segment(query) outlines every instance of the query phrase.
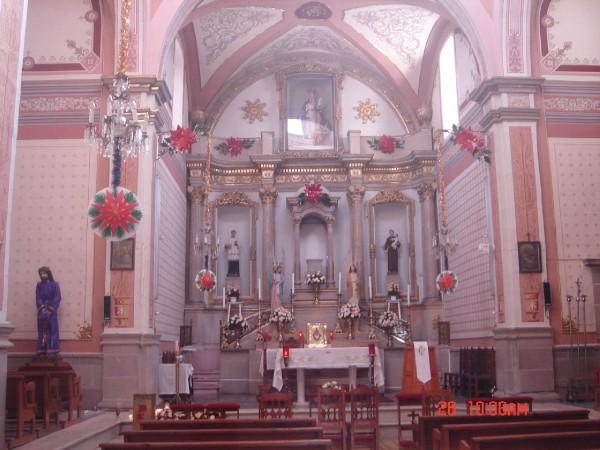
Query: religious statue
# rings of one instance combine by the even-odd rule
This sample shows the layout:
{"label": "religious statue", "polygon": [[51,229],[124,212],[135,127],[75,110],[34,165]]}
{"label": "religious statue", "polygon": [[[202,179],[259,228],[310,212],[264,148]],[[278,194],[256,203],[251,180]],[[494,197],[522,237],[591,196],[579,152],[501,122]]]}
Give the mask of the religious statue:
{"label": "religious statue", "polygon": [[38,332],[37,353],[41,355],[49,354],[54,355],[58,354],[59,346],[58,309],[61,300],[61,296],[59,284],[55,282],[51,271],[48,267],[44,266],[38,269],[38,273],[41,281],[37,283],[36,290],[37,322]]}
{"label": "religious statue", "polygon": [[281,264],[276,264],[272,275],[271,298],[271,309],[274,310],[282,306],[281,301],[281,297],[283,293],[283,272]]}
{"label": "religious statue", "polygon": [[329,131],[326,125],[326,120],[324,114],[325,107],[321,96],[315,88],[308,90],[308,96],[303,105],[303,110],[300,116],[302,121],[302,125],[304,136],[313,145],[323,145],[328,136]]}
{"label": "religious statue", "polygon": [[356,267],[354,264],[350,264],[349,271],[347,281],[347,287],[348,303],[355,305],[358,305],[359,301],[359,279]]}
{"label": "religious statue", "polygon": [[388,270],[387,274],[398,274],[398,266],[399,252],[401,244],[398,234],[392,229],[390,229],[388,238],[387,238],[383,248],[387,252]]}
{"label": "religious statue", "polygon": [[239,269],[240,247],[236,236],[237,234],[236,230],[231,230],[229,241],[225,244],[225,248],[227,253],[228,267],[228,276],[238,276],[239,278],[240,273]]}

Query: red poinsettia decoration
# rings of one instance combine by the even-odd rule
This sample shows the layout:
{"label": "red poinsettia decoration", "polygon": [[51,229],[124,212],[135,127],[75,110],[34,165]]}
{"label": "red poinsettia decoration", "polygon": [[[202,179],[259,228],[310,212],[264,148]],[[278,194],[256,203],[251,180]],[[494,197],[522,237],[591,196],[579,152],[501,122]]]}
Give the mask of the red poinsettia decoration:
{"label": "red poinsettia decoration", "polygon": [[194,282],[197,288],[202,291],[209,291],[213,290],[216,286],[216,278],[215,274],[211,270],[204,269],[196,274]]}
{"label": "red poinsettia decoration", "polygon": [[194,130],[190,128],[183,128],[177,125],[177,129],[172,131],[169,139],[172,147],[177,151],[184,153],[190,152],[192,144],[197,143],[196,138]]}
{"label": "red poinsettia decoration", "polygon": [[236,156],[240,154],[241,154],[243,147],[243,140],[236,138],[232,137],[228,139],[226,143],[229,149],[229,151],[232,156]]}
{"label": "red poinsettia decoration", "polygon": [[305,191],[307,200],[313,203],[317,203],[320,202],[322,193],[322,189],[320,184],[315,183],[311,183],[309,184],[305,184]]}
{"label": "red poinsettia decoration", "polygon": [[457,286],[458,281],[457,277],[455,273],[451,271],[443,271],[436,277],[436,284],[439,290],[444,293],[450,292],[454,292]]}
{"label": "red poinsettia decoration", "polygon": [[242,150],[251,148],[255,141],[254,139],[230,137],[226,141],[219,144],[214,147],[217,151],[223,154],[228,154],[232,156],[237,156],[241,154]]}
{"label": "red poinsettia decoration", "polygon": [[389,154],[394,152],[395,148],[395,139],[391,136],[383,135],[379,140],[379,150],[383,153]]}
{"label": "red poinsettia decoration", "polygon": [[481,160],[488,162],[490,161],[490,156],[489,151],[486,147],[484,137],[480,132],[472,130],[471,128],[464,128],[460,126],[453,125],[450,137],[451,141],[458,145],[461,150],[469,151],[473,156]]}
{"label": "red poinsettia decoration", "polygon": [[135,231],[135,226],[138,224],[142,217],[138,202],[133,193],[126,189],[119,187],[116,191],[109,189],[102,190],[96,194],[88,210],[88,214],[90,218],[90,224],[93,230],[100,236],[106,239],[115,240],[119,240],[124,239],[132,235]]}

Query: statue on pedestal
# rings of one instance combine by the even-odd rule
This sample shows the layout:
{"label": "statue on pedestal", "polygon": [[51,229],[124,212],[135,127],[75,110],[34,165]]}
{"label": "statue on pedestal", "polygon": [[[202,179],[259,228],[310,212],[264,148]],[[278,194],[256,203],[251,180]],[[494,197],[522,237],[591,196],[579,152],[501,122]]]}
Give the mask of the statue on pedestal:
{"label": "statue on pedestal", "polygon": [[398,266],[399,252],[401,245],[399,237],[397,233],[392,229],[389,230],[389,235],[384,245],[384,250],[387,251],[388,270],[387,271],[388,274],[398,274]]}
{"label": "statue on pedestal", "polygon": [[356,267],[354,264],[350,264],[347,281],[347,287],[348,303],[355,305],[358,305],[359,301],[359,279]]}
{"label": "statue on pedestal", "polygon": [[224,246],[227,252],[228,268],[227,276],[234,276],[239,277],[240,273],[239,261],[240,257],[240,247],[237,238],[237,234],[236,230],[231,230],[229,241]]}
{"label": "statue on pedestal", "polygon": [[54,281],[52,273],[49,267],[44,266],[37,269],[41,281],[37,283],[36,290],[37,322],[38,333],[37,350],[38,355],[57,355],[59,351],[59,339],[58,310],[61,299],[60,287],[58,283]]}
{"label": "statue on pedestal", "polygon": [[271,296],[271,308],[273,310],[282,306],[281,301],[281,297],[283,293],[283,280],[284,282],[283,272],[281,264],[276,264],[272,275]]}

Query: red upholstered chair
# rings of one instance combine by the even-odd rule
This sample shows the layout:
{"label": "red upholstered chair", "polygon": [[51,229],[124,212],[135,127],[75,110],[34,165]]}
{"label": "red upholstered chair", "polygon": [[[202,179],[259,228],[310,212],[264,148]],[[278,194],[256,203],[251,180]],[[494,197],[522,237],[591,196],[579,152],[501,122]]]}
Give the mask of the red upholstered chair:
{"label": "red upholstered chair", "polygon": [[317,393],[317,426],[322,427],[324,434],[324,438],[341,440],[342,450],[347,450],[347,438],[345,418],[345,391],[341,389],[329,388],[323,388],[319,387]]}
{"label": "red upholstered chair", "polygon": [[373,448],[377,450],[379,448],[378,443],[379,413],[378,392],[376,388],[366,387],[358,387],[350,391],[351,414],[350,429],[350,450],[354,449],[355,444],[357,440],[364,441],[373,441]]}
{"label": "red upholstered chair", "polygon": [[259,408],[258,413],[260,419],[269,419],[292,418],[292,407],[293,399],[291,393],[280,393],[266,393],[258,397]]}

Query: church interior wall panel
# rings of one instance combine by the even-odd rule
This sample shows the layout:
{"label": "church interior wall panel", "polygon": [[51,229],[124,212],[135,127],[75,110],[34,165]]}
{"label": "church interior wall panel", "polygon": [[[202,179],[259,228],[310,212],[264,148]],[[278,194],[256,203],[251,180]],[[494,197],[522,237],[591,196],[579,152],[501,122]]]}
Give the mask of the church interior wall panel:
{"label": "church interior wall panel", "polygon": [[449,256],[449,269],[455,272],[459,280],[458,289],[453,293],[448,293],[443,296],[443,317],[450,321],[453,339],[481,337],[489,335],[495,323],[495,309],[488,252],[478,251],[480,245],[489,243],[488,219],[486,213],[485,183],[487,183],[486,166],[482,163],[476,163],[471,165],[446,188],[447,221],[451,236],[458,241],[458,246]]}
{"label": "church interior wall panel", "polygon": [[600,203],[597,198],[600,187],[597,174],[600,169],[600,139],[582,139],[550,138],[549,145],[551,170],[554,181],[553,195],[556,215],[558,261],[561,280],[560,304],[563,318],[567,317],[567,308],[566,295],[576,295],[575,280],[581,276],[583,283],[582,288],[590,301],[586,302],[586,310],[588,331],[596,330],[591,272],[583,266],[583,260],[597,258],[600,254]]}
{"label": "church interior wall panel", "polygon": [[[257,81],[240,92],[223,111],[216,124],[213,135],[216,137],[227,138],[232,137],[250,137],[255,138],[260,136],[262,131],[273,131],[275,134],[275,142],[278,142],[280,134],[279,109],[279,97],[276,88],[276,84],[274,76],[268,76]],[[253,103],[258,99],[258,105],[264,103],[265,105],[263,109],[266,114],[261,120],[255,119],[250,124],[250,120],[244,118],[245,112],[241,109],[246,106],[246,101]],[[236,159],[241,159],[241,157],[249,151],[243,150],[241,155]]]}
{"label": "church interior wall panel", "polygon": [[309,218],[305,218],[301,224],[300,229],[300,257],[303,279],[308,271],[307,262],[310,259],[322,259],[322,271],[328,280],[332,275],[327,273],[327,235],[326,226],[324,222],[320,220]]}
{"label": "church interior wall panel", "polygon": [[[37,335],[37,325],[34,305],[36,284],[39,280],[37,269],[44,264],[50,267],[56,280],[60,283],[62,299],[58,314],[61,339],[75,339],[80,325],[92,322],[92,278],[94,234],[88,226],[87,209],[89,202],[96,190],[95,182],[96,154],[88,150],[81,140],[61,140],[45,141],[18,141],[15,164],[14,199],[12,219],[12,244],[10,252],[8,318],[16,327],[13,339],[35,339]],[[23,308],[23,304],[29,304],[32,308]]]}
{"label": "church interior wall panel", "polygon": [[179,339],[179,326],[182,320],[185,294],[186,212],[186,198],[164,164],[158,163],[158,176],[160,180],[160,187],[158,191],[160,196],[159,216],[157,225],[158,247],[155,256],[158,262],[157,276],[158,278],[155,307],[155,317],[154,321],[157,333],[161,334],[163,339]]}
{"label": "church interior wall panel", "polygon": [[220,386],[220,391],[223,393],[233,394],[238,393],[248,393],[249,387],[249,351],[245,350],[240,352],[221,352],[220,357],[220,369],[221,373]]}

